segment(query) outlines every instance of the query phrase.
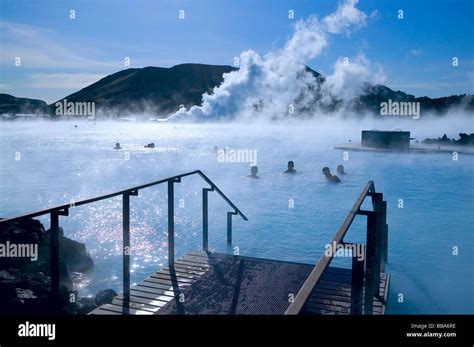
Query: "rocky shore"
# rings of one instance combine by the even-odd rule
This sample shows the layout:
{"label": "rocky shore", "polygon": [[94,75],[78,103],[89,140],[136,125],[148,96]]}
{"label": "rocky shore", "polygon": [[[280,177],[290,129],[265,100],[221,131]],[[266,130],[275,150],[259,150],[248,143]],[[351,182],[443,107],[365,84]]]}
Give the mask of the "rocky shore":
{"label": "rocky shore", "polygon": [[426,144],[431,144],[449,146],[474,146],[474,133],[469,134],[465,133],[459,133],[459,139],[451,138],[453,139],[449,138],[445,133],[442,137],[436,138],[427,138],[421,143]]}
{"label": "rocky shore", "polygon": [[[74,284],[79,282],[94,268],[94,263],[84,244],[65,237],[61,228],[59,241],[60,251],[60,269],[61,273],[60,282],[60,303],[55,302],[52,297],[51,292],[50,262],[51,258],[51,243],[50,232],[37,220],[23,220],[0,225],[0,314],[37,314],[52,313],[75,314],[86,314],[98,306],[111,301],[117,293],[111,289],[102,290],[94,297],[80,297],[78,293],[74,288]],[[24,254],[27,250],[31,250],[31,254]]]}

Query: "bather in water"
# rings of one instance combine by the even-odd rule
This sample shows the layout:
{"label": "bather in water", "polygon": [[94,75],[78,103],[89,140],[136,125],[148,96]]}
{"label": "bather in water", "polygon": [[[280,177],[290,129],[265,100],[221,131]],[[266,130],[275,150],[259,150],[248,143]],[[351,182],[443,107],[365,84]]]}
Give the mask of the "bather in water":
{"label": "bather in water", "polygon": [[345,170],[343,165],[338,165],[337,168],[337,173],[340,175],[346,175]]}
{"label": "bather in water", "polygon": [[336,175],[332,175],[329,168],[328,167],[324,167],[322,170],[323,173],[326,178],[327,181],[331,183],[341,183],[341,180]]}
{"label": "bather in water", "polygon": [[150,143],[146,145],[145,144],[144,148],[155,148],[155,144],[154,143]]}
{"label": "bather in water", "polygon": [[121,149],[120,143],[116,143],[114,149],[118,150]]}
{"label": "bather in water", "polygon": [[287,170],[283,172],[286,174],[292,174],[296,173],[296,170],[294,168],[294,163],[293,161],[289,161],[287,165]]}
{"label": "bather in water", "polygon": [[258,167],[256,166],[251,166],[251,174],[246,177],[250,178],[257,179],[261,178],[257,175],[258,171]]}

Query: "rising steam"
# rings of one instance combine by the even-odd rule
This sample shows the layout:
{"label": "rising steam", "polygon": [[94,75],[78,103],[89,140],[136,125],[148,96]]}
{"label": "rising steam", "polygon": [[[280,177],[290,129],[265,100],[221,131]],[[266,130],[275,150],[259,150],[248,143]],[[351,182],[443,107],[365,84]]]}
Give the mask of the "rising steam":
{"label": "rising steam", "polygon": [[[171,117],[192,120],[200,120],[220,118],[256,118],[263,119],[288,118],[288,116],[299,117],[328,109],[336,98],[343,103],[355,96],[363,82],[374,80],[370,76],[381,76],[380,70],[373,74],[374,67],[362,54],[349,62],[343,59],[336,60],[333,73],[325,78],[316,75],[303,64],[320,55],[327,46],[330,35],[343,34],[348,35],[354,30],[367,24],[367,15],[356,8],[357,0],[348,0],[340,4],[336,11],[321,19],[313,15],[306,19],[298,21],[294,26],[293,33],[282,49],[261,56],[252,50],[243,51],[239,56],[240,65],[238,70],[223,75],[223,83],[214,89],[212,94],[204,93],[202,106],[194,106],[184,113],[177,113]],[[381,82],[379,78],[375,82]]]}

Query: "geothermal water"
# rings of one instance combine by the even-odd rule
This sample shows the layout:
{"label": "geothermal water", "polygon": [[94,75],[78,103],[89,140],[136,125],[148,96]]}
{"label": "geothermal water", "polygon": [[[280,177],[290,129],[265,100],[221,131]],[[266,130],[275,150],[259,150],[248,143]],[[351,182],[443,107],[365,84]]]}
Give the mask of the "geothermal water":
{"label": "geothermal water", "polygon": [[[406,126],[388,122],[381,124],[368,121],[344,121],[329,120],[312,123],[279,125],[244,124],[188,124],[94,122],[0,122],[0,195],[1,217],[9,217],[52,206],[92,197],[197,169],[205,172],[249,218],[248,223],[234,216],[233,243],[243,255],[308,263],[316,263],[367,181],[372,180],[388,202],[389,251],[387,271],[392,274],[388,313],[474,313],[473,215],[474,187],[473,169],[474,156],[462,155],[455,162],[450,154],[393,154],[350,151],[348,161],[343,160],[343,151],[333,149],[333,145],[349,141],[359,142],[361,129],[403,127],[420,139],[442,135],[455,136],[473,123],[407,121]],[[121,289],[122,241],[121,197],[70,209],[70,216],[59,218],[66,236],[85,243],[95,262],[95,268],[78,287],[83,295],[92,295],[102,288]],[[132,282],[138,282],[167,263],[167,195],[166,184],[141,190],[138,197],[131,197]],[[175,185],[176,252],[178,256],[200,247],[202,240],[201,193],[206,184],[197,176],[185,178]],[[234,251],[226,246],[226,214],[228,207],[216,193],[209,193],[209,243],[212,250],[223,252]],[[249,163],[218,162],[213,146],[256,150],[260,180],[248,179]],[[343,184],[329,186],[320,172],[327,165],[334,172],[338,164],[344,164],[348,175],[341,177]],[[363,242],[365,233],[364,217],[358,216],[346,237],[346,241]],[[288,160],[294,160],[297,175],[283,175]],[[349,266],[347,259],[336,258],[332,265]],[[150,141],[157,146],[153,149],[143,148]],[[116,142],[120,142],[122,150],[112,149]],[[48,229],[48,218],[39,218]],[[458,247],[458,255],[453,255],[453,247]],[[403,199],[403,208],[399,208],[399,199]],[[403,302],[399,302],[399,294],[403,294]]]}

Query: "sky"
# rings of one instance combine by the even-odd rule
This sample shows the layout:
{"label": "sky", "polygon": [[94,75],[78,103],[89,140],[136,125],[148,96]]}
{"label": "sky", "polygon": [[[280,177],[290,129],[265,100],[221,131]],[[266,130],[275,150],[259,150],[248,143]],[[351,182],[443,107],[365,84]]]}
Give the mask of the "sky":
{"label": "sky", "polygon": [[[242,52],[251,49],[261,55],[282,49],[292,34],[295,23],[312,15],[322,18],[333,12],[340,2],[329,0],[136,0],[84,0],[80,1],[40,0],[34,1],[0,0],[0,92],[20,97],[37,98],[50,103],[81,89],[105,76],[130,67],[136,68],[148,66],[170,67],[182,63],[197,63],[231,65]],[[332,36],[322,54],[305,63],[318,72],[329,76],[337,59],[345,57],[351,59],[362,54],[383,70],[385,86],[419,96],[439,97],[456,94],[474,94],[474,0],[360,0],[356,7],[368,15],[365,25],[347,34]],[[293,11],[295,18],[289,18],[289,11]],[[125,65],[127,56],[130,60],[130,66]],[[454,56],[459,63],[453,67]],[[76,17],[71,19],[71,9]]]}

